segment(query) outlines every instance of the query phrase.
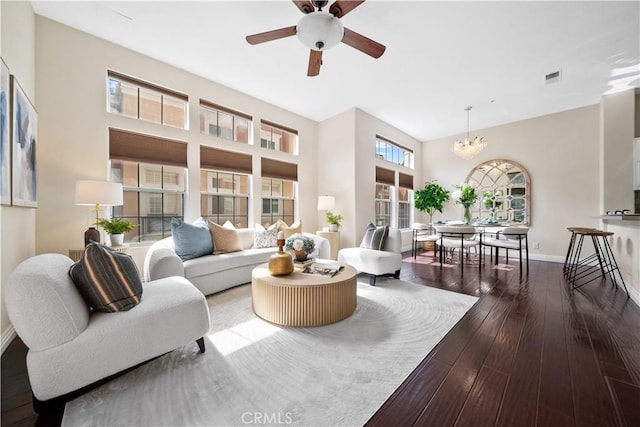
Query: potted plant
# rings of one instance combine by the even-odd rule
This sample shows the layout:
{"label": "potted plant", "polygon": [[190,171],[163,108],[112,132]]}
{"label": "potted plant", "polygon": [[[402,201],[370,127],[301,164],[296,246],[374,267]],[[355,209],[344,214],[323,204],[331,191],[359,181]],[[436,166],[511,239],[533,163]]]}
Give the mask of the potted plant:
{"label": "potted plant", "polygon": [[122,246],[124,238],[124,233],[128,232],[132,230],[136,227],[136,224],[132,222],[125,219],[116,217],[100,219],[96,224],[104,229],[106,233],[110,235],[111,242],[113,246]]}
{"label": "potted plant", "polygon": [[456,203],[463,205],[464,209],[464,221],[467,225],[471,223],[471,216],[470,207],[475,204],[478,198],[478,194],[475,192],[475,188],[473,186],[466,184],[461,185],[454,185],[458,190],[454,192],[454,198],[456,199]]}
{"label": "potted plant", "polygon": [[343,216],[340,214],[334,214],[330,211],[326,211],[326,218],[327,222],[329,225],[329,230],[332,231],[338,231],[339,227],[340,227],[343,220]]}
{"label": "potted plant", "polygon": [[432,216],[437,211],[442,212],[444,203],[450,199],[450,192],[437,183],[433,180],[425,183],[424,189],[415,191],[414,196],[414,204],[415,208],[429,215],[429,222],[431,226],[433,222]]}

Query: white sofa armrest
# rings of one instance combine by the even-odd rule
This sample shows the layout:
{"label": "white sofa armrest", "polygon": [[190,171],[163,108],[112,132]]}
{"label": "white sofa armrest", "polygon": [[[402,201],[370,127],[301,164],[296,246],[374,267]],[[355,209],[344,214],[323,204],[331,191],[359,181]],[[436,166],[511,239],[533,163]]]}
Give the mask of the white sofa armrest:
{"label": "white sofa armrest", "polygon": [[311,256],[316,257],[322,259],[330,259],[331,254],[330,247],[330,242],[325,238],[321,236],[318,236],[314,234],[303,232],[303,236],[304,235],[313,239],[315,244],[315,249]]}
{"label": "white sofa armrest", "polygon": [[168,237],[153,244],[149,249],[146,255],[144,263],[144,278],[146,282],[174,276],[184,277],[184,267],[182,259],[177,255],[173,246],[173,237]]}

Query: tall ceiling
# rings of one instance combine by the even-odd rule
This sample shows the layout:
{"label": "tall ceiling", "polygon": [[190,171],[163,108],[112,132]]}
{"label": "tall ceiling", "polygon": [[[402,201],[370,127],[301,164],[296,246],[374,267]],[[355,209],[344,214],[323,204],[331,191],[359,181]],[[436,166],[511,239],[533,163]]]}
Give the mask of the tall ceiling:
{"label": "tall ceiling", "polygon": [[[309,52],[294,36],[253,46],[246,42],[245,35],[296,25],[303,15],[291,1],[72,1],[32,0],[36,13],[253,96],[316,121],[321,121],[356,106],[422,141],[467,132],[467,106],[472,106],[469,127],[474,130],[598,103],[602,95],[640,86],[640,1],[560,2],[516,1],[509,2],[401,1],[367,1],[342,18],[343,26],[386,45],[386,50],[380,59],[374,59],[343,43],[324,52],[320,75],[312,78],[306,75]],[[560,79],[553,83],[546,83],[544,76],[560,70]]]}

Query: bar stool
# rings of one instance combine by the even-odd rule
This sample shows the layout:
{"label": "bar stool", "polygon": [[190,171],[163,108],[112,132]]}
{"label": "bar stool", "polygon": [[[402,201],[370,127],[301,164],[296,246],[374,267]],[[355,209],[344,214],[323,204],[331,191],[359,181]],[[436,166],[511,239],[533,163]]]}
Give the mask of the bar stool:
{"label": "bar stool", "polygon": [[[608,276],[614,286],[619,287],[618,283],[616,279],[616,273],[629,299],[628,290],[619,269],[607,237],[614,236],[613,232],[584,228],[574,227],[568,231],[572,231],[572,238],[567,256],[565,268],[565,275],[569,283],[571,283],[573,289],[577,289],[591,282],[600,278],[604,279]],[[587,256],[582,255],[582,250],[585,237],[590,237],[593,245],[594,253]]]}
{"label": "bar stool", "polygon": [[571,232],[571,235],[569,245],[565,259],[563,270],[566,278],[567,274],[568,276],[569,266],[573,264],[573,260],[576,255],[575,251],[576,231],[589,231],[597,229],[586,227],[568,227],[567,230]]}

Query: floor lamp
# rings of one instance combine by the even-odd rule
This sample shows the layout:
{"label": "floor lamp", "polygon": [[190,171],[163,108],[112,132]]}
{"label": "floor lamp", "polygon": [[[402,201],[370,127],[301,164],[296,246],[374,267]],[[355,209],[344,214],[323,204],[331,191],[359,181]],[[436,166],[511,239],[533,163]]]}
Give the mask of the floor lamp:
{"label": "floor lamp", "polygon": [[95,206],[96,222],[96,227],[90,227],[85,233],[84,239],[85,241],[85,246],[93,241],[100,242],[100,232],[96,229],[99,218],[99,211],[102,206],[117,206],[123,204],[123,184],[105,181],[80,180],[76,182],[75,191],[75,205]]}

